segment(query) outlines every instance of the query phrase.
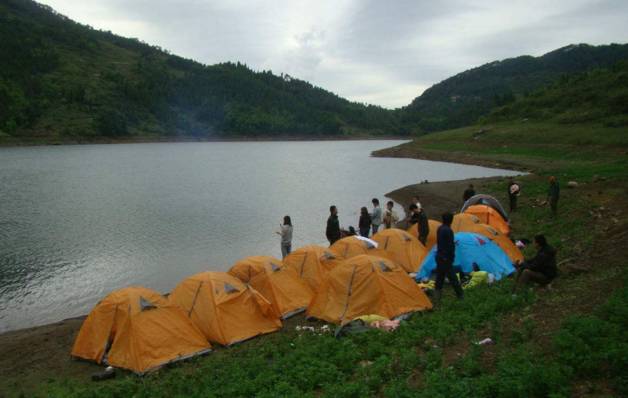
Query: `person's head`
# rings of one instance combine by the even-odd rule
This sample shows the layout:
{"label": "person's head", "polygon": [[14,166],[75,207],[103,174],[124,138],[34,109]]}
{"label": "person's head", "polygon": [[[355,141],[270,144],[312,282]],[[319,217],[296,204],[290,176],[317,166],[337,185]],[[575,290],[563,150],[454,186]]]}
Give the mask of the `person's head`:
{"label": "person's head", "polygon": [[286,215],[283,219],[283,223],[284,225],[288,225],[292,226],[291,221],[291,220],[290,216]]}
{"label": "person's head", "polygon": [[409,210],[414,213],[418,212],[419,209],[417,205],[413,203],[409,206]]}
{"label": "person's head", "polygon": [[337,213],[337,207],[335,205],[331,205],[333,206],[330,206],[329,210],[330,210],[331,215],[336,215]]}
{"label": "person's head", "polygon": [[394,202],[392,201],[388,201],[386,205],[389,210],[391,210],[393,207],[394,206]]}
{"label": "person's head", "polygon": [[473,184],[469,184],[469,189],[474,189],[474,185]]}
{"label": "person's head", "polygon": [[534,237],[534,243],[537,248],[541,248],[546,246],[547,245],[547,241],[544,235],[543,234],[539,234]]}
{"label": "person's head", "polygon": [[368,209],[365,207],[361,207],[361,215],[368,215]]}
{"label": "person's head", "polygon": [[473,262],[472,267],[473,271],[476,272],[480,271],[479,265],[475,262]]}
{"label": "person's head", "polygon": [[412,199],[411,198],[413,204],[415,204],[419,203],[419,197],[417,196],[413,196]]}
{"label": "person's head", "polygon": [[373,206],[379,206],[379,200],[377,198],[373,198],[372,201]]}
{"label": "person's head", "polygon": [[549,178],[549,182],[552,184],[556,183],[556,177],[554,176],[550,176]]}
{"label": "person's head", "polygon": [[356,231],[354,227],[353,226],[349,226],[348,230],[350,235],[356,235]]}
{"label": "person's head", "polygon": [[446,212],[442,214],[442,220],[443,224],[450,226],[453,221],[453,217],[452,213],[448,212]]}

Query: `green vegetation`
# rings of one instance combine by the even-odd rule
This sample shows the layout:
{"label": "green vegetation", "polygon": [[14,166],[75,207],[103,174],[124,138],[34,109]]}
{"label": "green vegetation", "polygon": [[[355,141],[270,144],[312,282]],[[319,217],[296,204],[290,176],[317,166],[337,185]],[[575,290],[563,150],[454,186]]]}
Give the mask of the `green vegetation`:
{"label": "green vegetation", "polygon": [[350,102],[320,88],[286,75],[276,76],[269,71],[255,72],[240,63],[227,63],[208,66],[170,54],[157,47],[78,24],[31,0],[9,0],[0,3],[0,139],[10,142],[92,141],[99,138],[122,139],[136,137],[199,137],[260,137],[284,135],[310,137],[353,135],[398,135],[403,133],[394,114],[382,108]]}
{"label": "green vegetation", "polygon": [[[510,104],[494,110],[486,117],[486,121],[497,121],[523,119],[551,121],[564,124],[589,123],[599,123],[606,127],[623,127],[628,126],[628,62],[620,62],[607,69],[597,69],[569,76],[564,76],[556,82]],[[597,143],[592,137],[590,144]]]}
{"label": "green vegetation", "polygon": [[505,105],[534,92],[538,89],[559,80],[564,83],[569,75],[600,68],[609,67],[622,60],[628,59],[628,45],[615,44],[604,46],[592,46],[581,44],[567,46],[539,57],[523,56],[494,62],[463,72],[432,86],[401,111],[402,122],[416,132],[421,133],[455,128],[475,123],[480,116],[487,115],[494,107]]}

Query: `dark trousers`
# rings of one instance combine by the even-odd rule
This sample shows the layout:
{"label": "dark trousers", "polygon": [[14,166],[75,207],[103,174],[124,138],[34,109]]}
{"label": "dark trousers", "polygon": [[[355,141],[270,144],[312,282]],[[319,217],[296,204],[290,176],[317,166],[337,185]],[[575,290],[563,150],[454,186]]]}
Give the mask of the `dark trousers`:
{"label": "dark trousers", "polygon": [[558,198],[550,198],[549,202],[552,213],[555,215],[557,214],[557,210]]}
{"label": "dark trousers", "polygon": [[419,236],[418,239],[423,245],[424,246],[426,246],[427,238],[427,236]]}
{"label": "dark trousers", "polygon": [[380,226],[381,225],[378,225],[372,224],[372,235],[375,235],[377,233]]}
{"label": "dark trousers", "polygon": [[509,195],[510,203],[510,210],[511,212],[516,211],[517,207],[517,196],[515,195]]}
{"label": "dark trousers", "polygon": [[455,292],[460,299],[463,295],[463,291],[461,287],[457,276],[454,270],[452,261],[447,259],[442,259],[437,256],[436,259],[437,266],[436,269],[436,277],[435,290],[441,291],[443,286],[445,277],[447,277]]}
{"label": "dark trousers", "polygon": [[370,227],[365,227],[367,228],[360,228],[360,235],[363,237],[369,237]]}

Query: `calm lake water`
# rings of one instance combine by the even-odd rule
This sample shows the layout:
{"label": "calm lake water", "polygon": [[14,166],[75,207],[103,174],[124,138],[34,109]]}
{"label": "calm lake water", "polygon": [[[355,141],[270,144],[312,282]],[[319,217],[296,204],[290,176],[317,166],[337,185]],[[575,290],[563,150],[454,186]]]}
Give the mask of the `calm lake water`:
{"label": "calm lake water", "polygon": [[401,141],[330,141],[320,142],[178,143],[0,148],[0,331],[39,325],[87,313],[96,302],[112,290],[137,283],[166,293],[185,276],[205,270],[227,270],[237,259],[251,255],[280,255],[279,238],[275,233],[284,214],[290,214],[295,225],[293,248],[309,243],[325,244],[324,230],[329,204],[338,205],[342,227],[356,225],[360,207],[394,189],[426,179],[432,181],[514,174],[510,171],[429,161],[373,158],[369,156],[373,150],[395,145]]}

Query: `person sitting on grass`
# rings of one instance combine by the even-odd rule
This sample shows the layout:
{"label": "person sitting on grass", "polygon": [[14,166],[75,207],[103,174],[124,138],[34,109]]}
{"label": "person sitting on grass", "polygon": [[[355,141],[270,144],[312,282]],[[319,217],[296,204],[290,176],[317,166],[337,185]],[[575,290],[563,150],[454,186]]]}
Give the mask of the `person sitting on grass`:
{"label": "person sitting on grass", "polygon": [[548,244],[545,236],[540,234],[534,237],[534,244],[538,251],[535,257],[522,263],[518,266],[515,284],[513,288],[513,293],[516,293],[517,289],[526,284],[533,282],[545,287],[557,276],[556,254],[556,250]]}

